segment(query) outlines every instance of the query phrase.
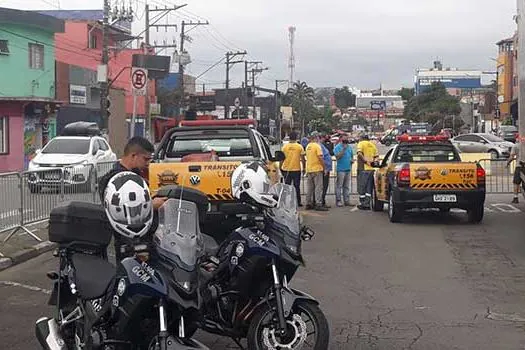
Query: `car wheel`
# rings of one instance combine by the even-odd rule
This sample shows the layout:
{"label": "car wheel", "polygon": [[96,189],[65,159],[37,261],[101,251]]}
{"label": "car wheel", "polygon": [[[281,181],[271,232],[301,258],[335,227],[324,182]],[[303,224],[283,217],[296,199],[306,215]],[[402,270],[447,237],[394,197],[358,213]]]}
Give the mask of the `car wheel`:
{"label": "car wheel", "polygon": [[483,218],[484,214],[484,204],[479,205],[478,203],[477,205],[475,205],[471,208],[467,210],[468,220],[469,224],[470,223],[476,224],[481,222]]}
{"label": "car wheel", "polygon": [[382,201],[378,200],[376,192],[375,185],[372,190],[373,191],[371,199],[372,201],[371,206],[373,211],[378,212],[383,211],[384,207],[384,203]]}
{"label": "car wheel", "polygon": [[491,159],[497,159],[499,158],[499,154],[498,151],[497,151],[493,149],[491,151],[490,149],[488,153],[490,153]]}
{"label": "car wheel", "polygon": [[397,223],[402,221],[402,217],[404,213],[404,211],[401,205],[393,201],[393,191],[389,190],[389,194],[388,215],[390,222]]}

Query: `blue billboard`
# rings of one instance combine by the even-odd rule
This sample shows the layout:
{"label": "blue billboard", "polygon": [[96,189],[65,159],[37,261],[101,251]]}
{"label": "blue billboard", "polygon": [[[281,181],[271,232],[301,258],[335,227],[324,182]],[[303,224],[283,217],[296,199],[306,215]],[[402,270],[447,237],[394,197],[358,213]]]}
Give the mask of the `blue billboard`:
{"label": "blue billboard", "polygon": [[419,94],[426,90],[430,87],[433,82],[440,82],[448,89],[475,89],[482,88],[481,77],[450,78],[448,77],[439,78],[437,77],[418,77],[416,82],[415,87],[416,94]]}

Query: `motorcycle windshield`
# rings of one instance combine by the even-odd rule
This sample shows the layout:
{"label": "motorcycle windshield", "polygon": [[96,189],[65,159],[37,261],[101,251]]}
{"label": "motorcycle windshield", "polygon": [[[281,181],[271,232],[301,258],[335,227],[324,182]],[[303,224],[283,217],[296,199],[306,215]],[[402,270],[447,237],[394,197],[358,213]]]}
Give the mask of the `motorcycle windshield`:
{"label": "motorcycle windshield", "polygon": [[271,217],[271,229],[280,233],[283,237],[287,246],[298,246],[300,241],[300,223],[297,208],[297,200],[295,188],[293,186],[280,183],[276,183],[270,188],[270,192],[279,198],[278,205],[274,208],[270,209]]}
{"label": "motorcycle windshield", "polygon": [[196,266],[198,258],[203,250],[203,241],[199,230],[198,213],[196,204],[188,201],[176,199],[168,199],[159,209],[159,226],[155,234],[155,243],[157,251],[161,256],[168,259],[185,270],[190,271],[194,270]]}

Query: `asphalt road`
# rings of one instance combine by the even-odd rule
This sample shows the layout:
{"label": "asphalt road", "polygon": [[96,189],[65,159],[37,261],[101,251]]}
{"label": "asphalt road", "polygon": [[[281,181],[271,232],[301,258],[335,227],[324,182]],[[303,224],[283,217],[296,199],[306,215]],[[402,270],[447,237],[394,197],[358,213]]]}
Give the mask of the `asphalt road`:
{"label": "asphalt road", "polygon": [[[486,217],[481,225],[468,225],[464,213],[417,212],[409,214],[401,224],[389,224],[386,214],[360,211],[355,208],[335,208],[327,213],[305,212],[305,221],[315,229],[317,234],[312,241],[303,244],[307,265],[290,284],[295,287],[306,291],[319,299],[330,323],[332,349],[517,349],[525,345],[525,237],[522,232],[525,222],[525,204],[509,205],[509,196],[493,195],[488,197]],[[55,268],[56,261],[49,253],[0,273],[0,332],[3,336],[2,348],[16,350],[37,349],[33,326],[35,319],[52,312],[46,305],[50,285],[45,276],[46,272]],[[229,340],[199,333],[199,338],[214,350],[235,348]]]}

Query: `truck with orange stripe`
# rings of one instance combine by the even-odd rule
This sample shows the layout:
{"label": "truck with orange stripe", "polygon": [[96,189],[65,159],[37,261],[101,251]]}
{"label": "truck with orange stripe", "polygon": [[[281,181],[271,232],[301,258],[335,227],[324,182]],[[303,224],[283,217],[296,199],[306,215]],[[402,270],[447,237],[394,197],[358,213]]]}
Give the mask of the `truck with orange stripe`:
{"label": "truck with orange stripe", "polygon": [[484,212],[485,192],[485,171],[479,163],[473,162],[463,162],[457,149],[446,136],[415,136],[403,135],[398,137],[398,144],[388,151],[374,175],[374,183],[372,197],[372,210],[377,211],[382,211],[386,203],[388,207],[388,215],[391,222],[401,222],[405,211],[417,208],[436,208],[443,212],[447,212],[454,208],[466,209],[469,222],[478,223],[482,221]]}

